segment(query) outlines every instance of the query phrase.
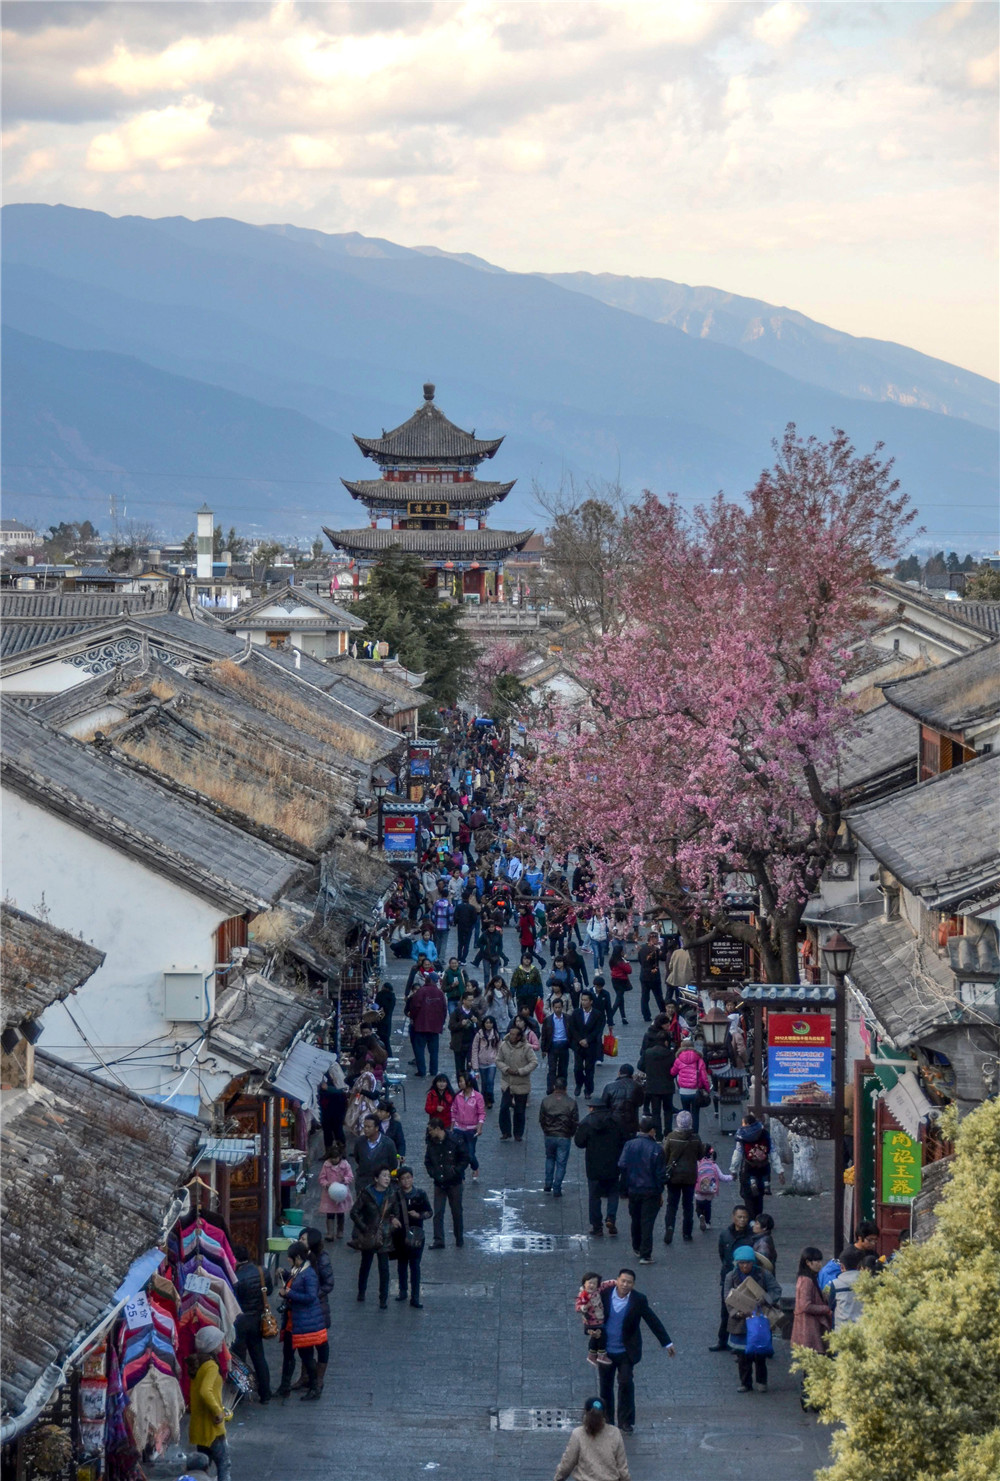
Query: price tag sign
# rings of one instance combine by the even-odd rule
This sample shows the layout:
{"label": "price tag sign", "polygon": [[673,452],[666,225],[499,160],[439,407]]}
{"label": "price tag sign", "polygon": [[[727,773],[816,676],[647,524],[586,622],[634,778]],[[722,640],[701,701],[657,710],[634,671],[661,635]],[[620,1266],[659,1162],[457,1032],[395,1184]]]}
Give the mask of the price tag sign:
{"label": "price tag sign", "polygon": [[206,1294],[212,1290],[211,1282],[208,1278],[192,1273],[187,1276],[184,1288],[186,1292],[193,1292],[196,1294]]}
{"label": "price tag sign", "polygon": [[141,1292],[124,1305],[123,1314],[126,1325],[129,1330],[136,1330],[152,1324],[152,1317],[147,1296]]}

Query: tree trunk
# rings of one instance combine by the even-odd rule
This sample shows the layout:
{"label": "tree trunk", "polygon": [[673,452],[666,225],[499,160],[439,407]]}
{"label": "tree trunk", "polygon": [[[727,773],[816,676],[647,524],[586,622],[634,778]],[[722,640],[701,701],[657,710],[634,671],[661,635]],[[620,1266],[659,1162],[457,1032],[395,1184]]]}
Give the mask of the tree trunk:
{"label": "tree trunk", "polygon": [[821,1190],[818,1156],[819,1142],[814,1138],[806,1137],[794,1132],[789,1132],[789,1141],[793,1155],[792,1174],[791,1182],[786,1191],[800,1195],[809,1195],[818,1194]]}

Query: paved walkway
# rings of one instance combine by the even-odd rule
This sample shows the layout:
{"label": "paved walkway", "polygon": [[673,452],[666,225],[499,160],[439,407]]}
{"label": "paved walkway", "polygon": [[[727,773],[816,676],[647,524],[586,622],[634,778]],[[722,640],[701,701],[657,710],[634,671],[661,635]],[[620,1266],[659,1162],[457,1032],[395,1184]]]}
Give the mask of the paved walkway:
{"label": "paved walkway", "polygon": [[[662,1244],[662,1213],[657,1223],[654,1266],[638,1268],[625,1237],[589,1240],[583,1155],[574,1148],[561,1201],[542,1192],[543,1154],[537,1115],[544,1082],[531,1094],[526,1142],[500,1145],[493,1112],[482,1137],[480,1182],[465,1190],[466,1243],[424,1253],[424,1311],[390,1300],[389,1311],[380,1313],[372,1282],[366,1306],[355,1302],[358,1255],[339,1244],[334,1249],[333,1353],[324,1394],[319,1404],[274,1401],[268,1408],[241,1406],[230,1429],[235,1481],[317,1481],[342,1476],[367,1481],[434,1475],[438,1481],[551,1481],[568,1432],[497,1426],[528,1423],[528,1410],[568,1411],[575,1424],[584,1399],[597,1388],[573,1305],[582,1271],[591,1265],[610,1277],[622,1264],[636,1265],[639,1285],[664,1320],[677,1346],[672,1362],[647,1333],[637,1379],[637,1430],[626,1443],[634,1481],[740,1481],[751,1472],[775,1481],[808,1481],[827,1457],[827,1433],[799,1406],[797,1378],[789,1373],[788,1343],[778,1341],[767,1394],[740,1395],[733,1356],[709,1353],[719,1317],[716,1236],[695,1231],[695,1243]],[[827,1195],[809,1199],[774,1198],[779,1279],[790,1292],[799,1249],[809,1241],[828,1249],[832,1199]],[[410,1079],[403,1121],[418,1184],[428,1186],[423,1170],[424,1096],[428,1082]],[[635,990],[631,1026],[620,1030],[621,1058],[636,1059],[643,1029]],[[701,1124],[726,1169],[732,1145],[709,1112]],[[717,1203],[717,1223],[726,1222],[735,1198],[727,1184]],[[615,1061],[598,1069],[598,1090],[618,1073]],[[397,1035],[402,1068],[407,1068],[409,1043]],[[281,1366],[277,1343],[271,1343],[272,1369]],[[392,977],[401,985],[406,973],[393,963]],[[312,1184],[307,1207],[319,1197]]]}

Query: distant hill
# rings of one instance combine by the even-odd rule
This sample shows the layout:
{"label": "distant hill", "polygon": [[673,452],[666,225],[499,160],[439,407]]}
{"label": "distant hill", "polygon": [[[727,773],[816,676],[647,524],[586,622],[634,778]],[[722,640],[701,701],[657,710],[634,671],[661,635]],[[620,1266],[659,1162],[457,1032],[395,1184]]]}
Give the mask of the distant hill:
{"label": "distant hill", "polygon": [[543,275],[551,282],[660,323],[669,324],[693,336],[729,346],[803,380],[852,398],[886,401],[966,419],[991,428],[1000,426],[998,386],[984,377],[894,343],[852,336],[817,322],[796,311],[707,287],[694,287],[665,280],[578,272]]}
{"label": "distant hill", "polygon": [[223,520],[259,524],[275,509],[273,528],[311,534],[319,524],[361,523],[365,515],[340,488],[339,477],[372,476],[349,436],[393,426],[415,410],[425,379],[437,382],[437,401],[452,419],[484,436],[507,435],[490,475],[520,481],[492,521],[520,528],[539,521],[530,483],[620,476],[627,488],[677,492],[690,502],[751,486],[787,420],[821,436],[842,425],[861,448],[883,439],[929,530],[988,537],[996,521],[996,438],[969,418],[840,394],[722,344],[533,275],[507,273],[352,233],[335,235],[289,226],[260,228],[229,220],[119,218],[63,207],[17,205],[4,208],[3,319],[11,331],[5,380],[3,463],[9,511],[42,524],[70,515],[54,494],[77,490],[97,502],[72,514],[102,523],[111,477],[95,468],[127,469],[116,485],[174,534],[190,529],[191,498],[207,498]]}

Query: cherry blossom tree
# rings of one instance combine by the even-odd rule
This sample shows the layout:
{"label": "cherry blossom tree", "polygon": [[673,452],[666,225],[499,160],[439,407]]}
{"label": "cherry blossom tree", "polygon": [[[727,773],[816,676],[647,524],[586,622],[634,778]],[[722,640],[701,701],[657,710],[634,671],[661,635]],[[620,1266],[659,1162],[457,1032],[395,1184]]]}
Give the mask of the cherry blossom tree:
{"label": "cherry blossom tree", "polygon": [[[753,944],[769,981],[797,980],[796,934],[803,908],[828,863],[841,826],[839,795],[831,782],[838,740],[855,715],[841,691],[847,646],[870,614],[869,589],[874,572],[895,560],[912,515],[880,448],[860,456],[840,430],[827,442],[799,438],[790,424],[769,468],[740,505],[720,497],[689,515],[674,498],[663,502],[648,493],[627,521],[627,556],[614,573],[618,627],[595,641],[577,663],[593,692],[594,724],[577,735],[557,723],[541,740],[534,778],[551,811],[550,834],[558,846],[578,845],[592,857],[598,891],[608,901],[619,885],[642,906],[675,919],[688,945],[721,928]],[[760,903],[755,922],[731,919],[730,901],[747,888]]]}
{"label": "cherry blossom tree", "polygon": [[515,715],[519,715],[529,707],[528,695],[519,675],[530,653],[525,643],[502,639],[488,645],[481,650],[473,666],[469,689],[469,696],[481,714],[491,716],[502,725],[507,725]]}

